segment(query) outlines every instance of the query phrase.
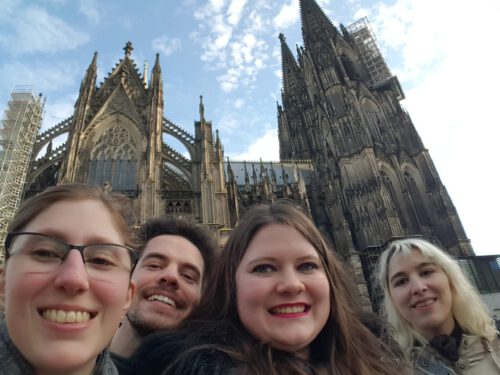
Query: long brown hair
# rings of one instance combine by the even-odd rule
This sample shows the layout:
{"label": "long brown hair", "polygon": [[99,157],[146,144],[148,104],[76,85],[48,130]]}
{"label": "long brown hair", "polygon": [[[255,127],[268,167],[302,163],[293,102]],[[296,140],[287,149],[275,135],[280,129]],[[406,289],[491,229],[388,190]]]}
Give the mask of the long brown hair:
{"label": "long brown hair", "polygon": [[[283,373],[298,374],[325,373],[365,375],[382,374],[401,374],[401,370],[396,352],[383,343],[364,326],[352,297],[354,285],[346,273],[342,264],[335,256],[312,221],[300,210],[289,202],[279,201],[275,203],[256,205],[247,210],[232,233],[219,260],[208,288],[203,295],[199,306],[189,321],[185,323],[187,329],[202,329],[195,336],[207,338],[216,343],[213,349],[222,350],[238,363],[242,363],[249,373],[262,374],[276,374]],[[236,302],[235,277],[236,271],[250,243],[258,231],[264,227],[275,223],[284,224],[294,229],[313,245],[319,256],[329,282],[331,306],[328,322],[310,346],[311,359],[305,363],[291,353],[284,353],[261,344],[249,334],[239,320]],[[219,335],[219,340],[212,337],[214,333]]]}

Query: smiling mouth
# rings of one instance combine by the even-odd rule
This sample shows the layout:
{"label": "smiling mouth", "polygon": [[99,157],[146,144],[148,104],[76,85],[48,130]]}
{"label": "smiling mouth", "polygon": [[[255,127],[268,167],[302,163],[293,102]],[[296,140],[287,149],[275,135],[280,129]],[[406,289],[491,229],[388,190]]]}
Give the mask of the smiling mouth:
{"label": "smiling mouth", "polygon": [[175,309],[177,308],[176,304],[174,300],[166,296],[162,295],[155,294],[148,297],[148,301],[158,301],[168,305],[174,308]]}
{"label": "smiling mouth", "polygon": [[46,320],[63,324],[80,323],[88,321],[97,315],[97,314],[90,313],[86,311],[71,311],[61,310],[50,309],[39,312],[42,317]]}
{"label": "smiling mouth", "polygon": [[420,301],[411,306],[414,308],[420,308],[427,307],[433,304],[436,300],[435,298],[430,298],[432,299],[423,300],[425,301]]}
{"label": "smiling mouth", "polygon": [[305,305],[297,305],[295,306],[280,306],[270,309],[271,314],[296,314],[303,313],[309,310],[311,306]]}

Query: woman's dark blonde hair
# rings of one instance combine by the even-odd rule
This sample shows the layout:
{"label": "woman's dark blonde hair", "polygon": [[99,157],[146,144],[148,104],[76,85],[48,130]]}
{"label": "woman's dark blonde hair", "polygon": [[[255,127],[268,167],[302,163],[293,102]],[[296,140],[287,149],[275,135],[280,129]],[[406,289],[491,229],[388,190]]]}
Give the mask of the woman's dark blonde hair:
{"label": "woman's dark blonde hair", "polygon": [[[299,209],[288,202],[280,201],[270,204],[262,204],[249,208],[231,234],[221,256],[199,306],[186,326],[191,333],[188,353],[183,358],[183,352],[169,368],[182,368],[182,361],[197,350],[196,340],[209,338],[214,350],[222,351],[228,355],[237,363],[242,363],[248,372],[254,374],[308,374],[325,373],[367,375],[382,375],[401,374],[394,352],[371,333],[360,320],[361,313],[355,308],[353,284],[341,263],[335,256],[312,221]],[[311,344],[309,361],[304,361],[298,358],[292,353],[281,352],[259,342],[249,334],[239,320],[236,301],[235,279],[236,271],[252,239],[262,228],[275,223],[286,225],[294,229],[313,245],[319,256],[329,282],[331,306],[328,320],[321,332]],[[199,350],[206,350],[208,345],[200,345]]]}
{"label": "woman's dark blonde hair", "polygon": [[94,186],[81,183],[66,183],[48,188],[39,194],[30,198],[23,202],[8,227],[8,232],[16,232],[21,230],[38,215],[53,204],[61,201],[96,200],[102,202],[113,216],[116,226],[123,238],[124,244],[130,247],[135,248],[137,244],[132,234],[131,227],[135,222],[135,217],[130,199],[118,193],[108,193],[98,186]]}

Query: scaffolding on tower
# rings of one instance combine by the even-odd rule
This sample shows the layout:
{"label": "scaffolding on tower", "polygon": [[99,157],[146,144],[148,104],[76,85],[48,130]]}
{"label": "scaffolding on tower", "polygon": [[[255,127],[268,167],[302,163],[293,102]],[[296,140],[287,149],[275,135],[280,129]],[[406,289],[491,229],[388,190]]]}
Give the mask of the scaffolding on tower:
{"label": "scaffolding on tower", "polygon": [[[41,94],[37,97],[33,96],[33,86],[16,86],[11,93],[11,98],[5,111],[0,126],[0,244],[3,244],[7,233],[7,228],[22,200],[25,184],[36,137],[41,126],[45,101]],[[3,245],[0,251],[0,264],[4,260]]]}
{"label": "scaffolding on tower", "polygon": [[365,64],[368,70],[370,77],[369,84],[373,86],[379,83],[387,80],[392,77],[392,75],[380,51],[370,24],[367,18],[364,17],[348,26],[347,29],[353,38],[360,51]]}

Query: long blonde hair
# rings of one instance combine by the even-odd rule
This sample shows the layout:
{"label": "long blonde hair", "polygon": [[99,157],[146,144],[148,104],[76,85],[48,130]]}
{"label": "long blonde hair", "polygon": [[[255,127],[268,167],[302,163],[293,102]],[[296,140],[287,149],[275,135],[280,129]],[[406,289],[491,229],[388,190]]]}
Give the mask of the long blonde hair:
{"label": "long blonde hair", "polygon": [[392,258],[397,255],[406,257],[411,256],[413,251],[420,251],[422,255],[437,266],[441,268],[448,278],[452,295],[452,314],[455,320],[464,332],[492,340],[496,335],[496,330],[493,325],[488,309],[476,290],[464,274],[456,260],[437,247],[426,240],[412,238],[393,241],[382,254],[377,267],[378,282],[384,293],[382,311],[386,316],[388,321],[394,329],[394,336],[397,342],[404,348],[409,348],[417,342],[424,344],[428,341],[398,312],[391,298],[388,280],[388,269]]}

